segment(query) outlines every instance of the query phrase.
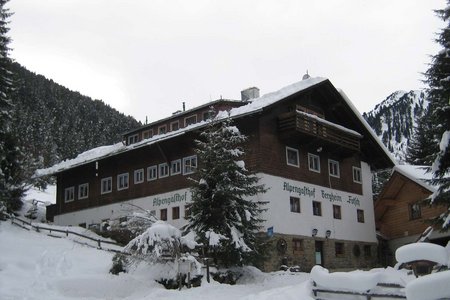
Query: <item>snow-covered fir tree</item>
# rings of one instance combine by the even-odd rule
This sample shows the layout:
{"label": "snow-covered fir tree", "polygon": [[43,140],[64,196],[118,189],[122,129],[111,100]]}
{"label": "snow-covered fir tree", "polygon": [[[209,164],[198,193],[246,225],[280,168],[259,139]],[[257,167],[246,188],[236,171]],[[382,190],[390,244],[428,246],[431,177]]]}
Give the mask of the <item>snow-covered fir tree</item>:
{"label": "snow-covered fir tree", "polygon": [[207,128],[201,135],[201,140],[197,141],[196,151],[199,159],[199,166],[193,179],[195,185],[191,188],[192,200],[189,210],[188,224],[184,228],[185,232],[194,231],[198,237],[198,241],[204,245],[206,256],[213,258],[215,263],[225,267],[249,263],[252,259],[261,255],[258,234],[262,221],[261,216],[264,204],[263,202],[250,200],[250,198],[266,191],[263,185],[258,184],[259,178],[253,173],[247,169],[243,160],[244,152],[242,146],[246,140],[246,136],[240,133],[237,127],[232,125],[231,117],[218,123],[211,120]]}
{"label": "snow-covered fir tree", "polygon": [[431,170],[433,174],[433,184],[439,187],[437,192],[433,194],[430,201],[434,205],[441,205],[447,208],[445,212],[433,220],[437,224],[441,226],[441,230],[446,231],[450,229],[450,147],[449,143],[450,141],[450,1],[447,1],[447,8],[435,11],[441,19],[445,22],[445,27],[441,30],[436,41],[444,48],[433,56],[431,65],[426,72],[426,82],[429,87],[428,91],[430,104],[431,116],[431,121],[433,124],[433,132],[439,146],[433,156],[434,160]]}
{"label": "snow-covered fir tree", "polygon": [[10,50],[8,46],[10,39],[7,35],[9,30],[8,26],[8,18],[12,15],[5,6],[8,0],[0,0],[0,200],[9,212],[20,209],[22,205],[21,199],[25,191],[23,182],[24,178],[24,170],[21,163],[23,156],[16,144],[15,139],[11,131],[11,112],[12,108],[11,95],[13,91],[12,73],[10,69],[11,65],[11,61],[8,55]]}
{"label": "snow-covered fir tree", "polygon": [[408,142],[408,145],[406,150],[405,157],[406,162],[413,165],[417,165],[430,166],[433,161],[433,155],[438,149],[436,141],[434,139],[432,129],[433,129],[433,125],[431,121],[430,111],[428,108],[423,115],[416,120],[416,125],[412,136]]}

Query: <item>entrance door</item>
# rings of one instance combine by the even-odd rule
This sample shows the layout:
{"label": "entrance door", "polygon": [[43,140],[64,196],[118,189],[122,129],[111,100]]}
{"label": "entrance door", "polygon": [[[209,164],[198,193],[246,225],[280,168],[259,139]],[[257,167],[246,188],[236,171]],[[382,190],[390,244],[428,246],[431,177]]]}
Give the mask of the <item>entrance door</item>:
{"label": "entrance door", "polygon": [[315,241],[315,264],[323,266],[324,262],[323,261],[323,242],[321,241]]}

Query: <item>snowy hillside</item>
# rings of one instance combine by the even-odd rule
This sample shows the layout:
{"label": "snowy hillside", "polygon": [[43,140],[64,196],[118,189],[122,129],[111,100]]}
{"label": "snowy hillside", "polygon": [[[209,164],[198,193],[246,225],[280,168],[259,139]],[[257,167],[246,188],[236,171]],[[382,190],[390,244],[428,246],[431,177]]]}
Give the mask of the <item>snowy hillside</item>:
{"label": "snowy hillside", "polygon": [[422,116],[428,104],[425,92],[416,90],[407,92],[401,91],[394,92],[378,105],[371,111],[363,114],[363,116],[383,143],[398,161],[404,161],[405,154],[409,138],[412,136],[416,124],[416,120]]}

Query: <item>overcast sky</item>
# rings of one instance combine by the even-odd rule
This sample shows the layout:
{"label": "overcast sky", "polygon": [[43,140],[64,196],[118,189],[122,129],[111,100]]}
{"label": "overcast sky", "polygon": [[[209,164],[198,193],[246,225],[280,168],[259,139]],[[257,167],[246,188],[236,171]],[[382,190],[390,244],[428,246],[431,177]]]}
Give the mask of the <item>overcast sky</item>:
{"label": "overcast sky", "polygon": [[10,0],[7,6],[14,14],[10,19],[11,57],[30,70],[43,75],[71,89],[93,98],[102,100],[118,110],[141,121],[148,117],[150,122],[167,116],[182,107],[182,102],[186,102],[186,109],[220,98],[240,99],[240,90],[257,85],[263,95],[300,80],[307,70],[311,76],[328,77],[337,88],[343,89],[361,113],[368,111],[394,91],[424,88],[422,72],[426,71],[431,56],[441,49],[434,41],[436,34],[444,25],[436,16],[432,10],[445,7],[445,0],[332,0],[328,1],[304,0],[127,0]]}

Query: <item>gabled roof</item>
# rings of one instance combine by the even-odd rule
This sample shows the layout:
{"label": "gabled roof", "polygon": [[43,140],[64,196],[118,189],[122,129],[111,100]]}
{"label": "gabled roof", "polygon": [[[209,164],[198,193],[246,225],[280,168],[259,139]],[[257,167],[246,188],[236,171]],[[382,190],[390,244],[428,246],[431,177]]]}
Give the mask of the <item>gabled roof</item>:
{"label": "gabled roof", "polygon": [[427,181],[432,179],[432,173],[428,172],[429,166],[402,165],[398,165],[393,168],[392,173],[397,172],[406,177],[417,184],[428,190],[432,192],[436,191],[436,187],[429,185]]}
{"label": "gabled roof", "polygon": [[[222,111],[217,114],[215,120],[219,121],[228,117],[237,118],[263,111],[280,102],[290,97],[313,88],[320,86],[324,86],[333,96],[333,101],[341,101],[345,108],[356,121],[354,123],[361,123],[360,130],[363,136],[370,141],[370,145],[363,149],[363,152],[371,153],[381,161],[380,166],[394,166],[395,162],[391,155],[359,113],[344,93],[337,90],[328,79],[320,77],[312,78],[312,77],[282,88],[275,92],[269,93],[255,99],[251,99],[248,104],[239,107],[233,108],[228,112]],[[151,138],[143,140],[141,142],[133,144],[127,146],[121,143],[109,146],[99,147],[85,152],[79,155],[75,159],[66,160],[46,169],[38,170],[35,176],[43,176],[56,174],[72,168],[121,153],[163,141],[206,126],[206,122],[202,121],[188,126],[184,128],[164,134],[156,135]]]}

